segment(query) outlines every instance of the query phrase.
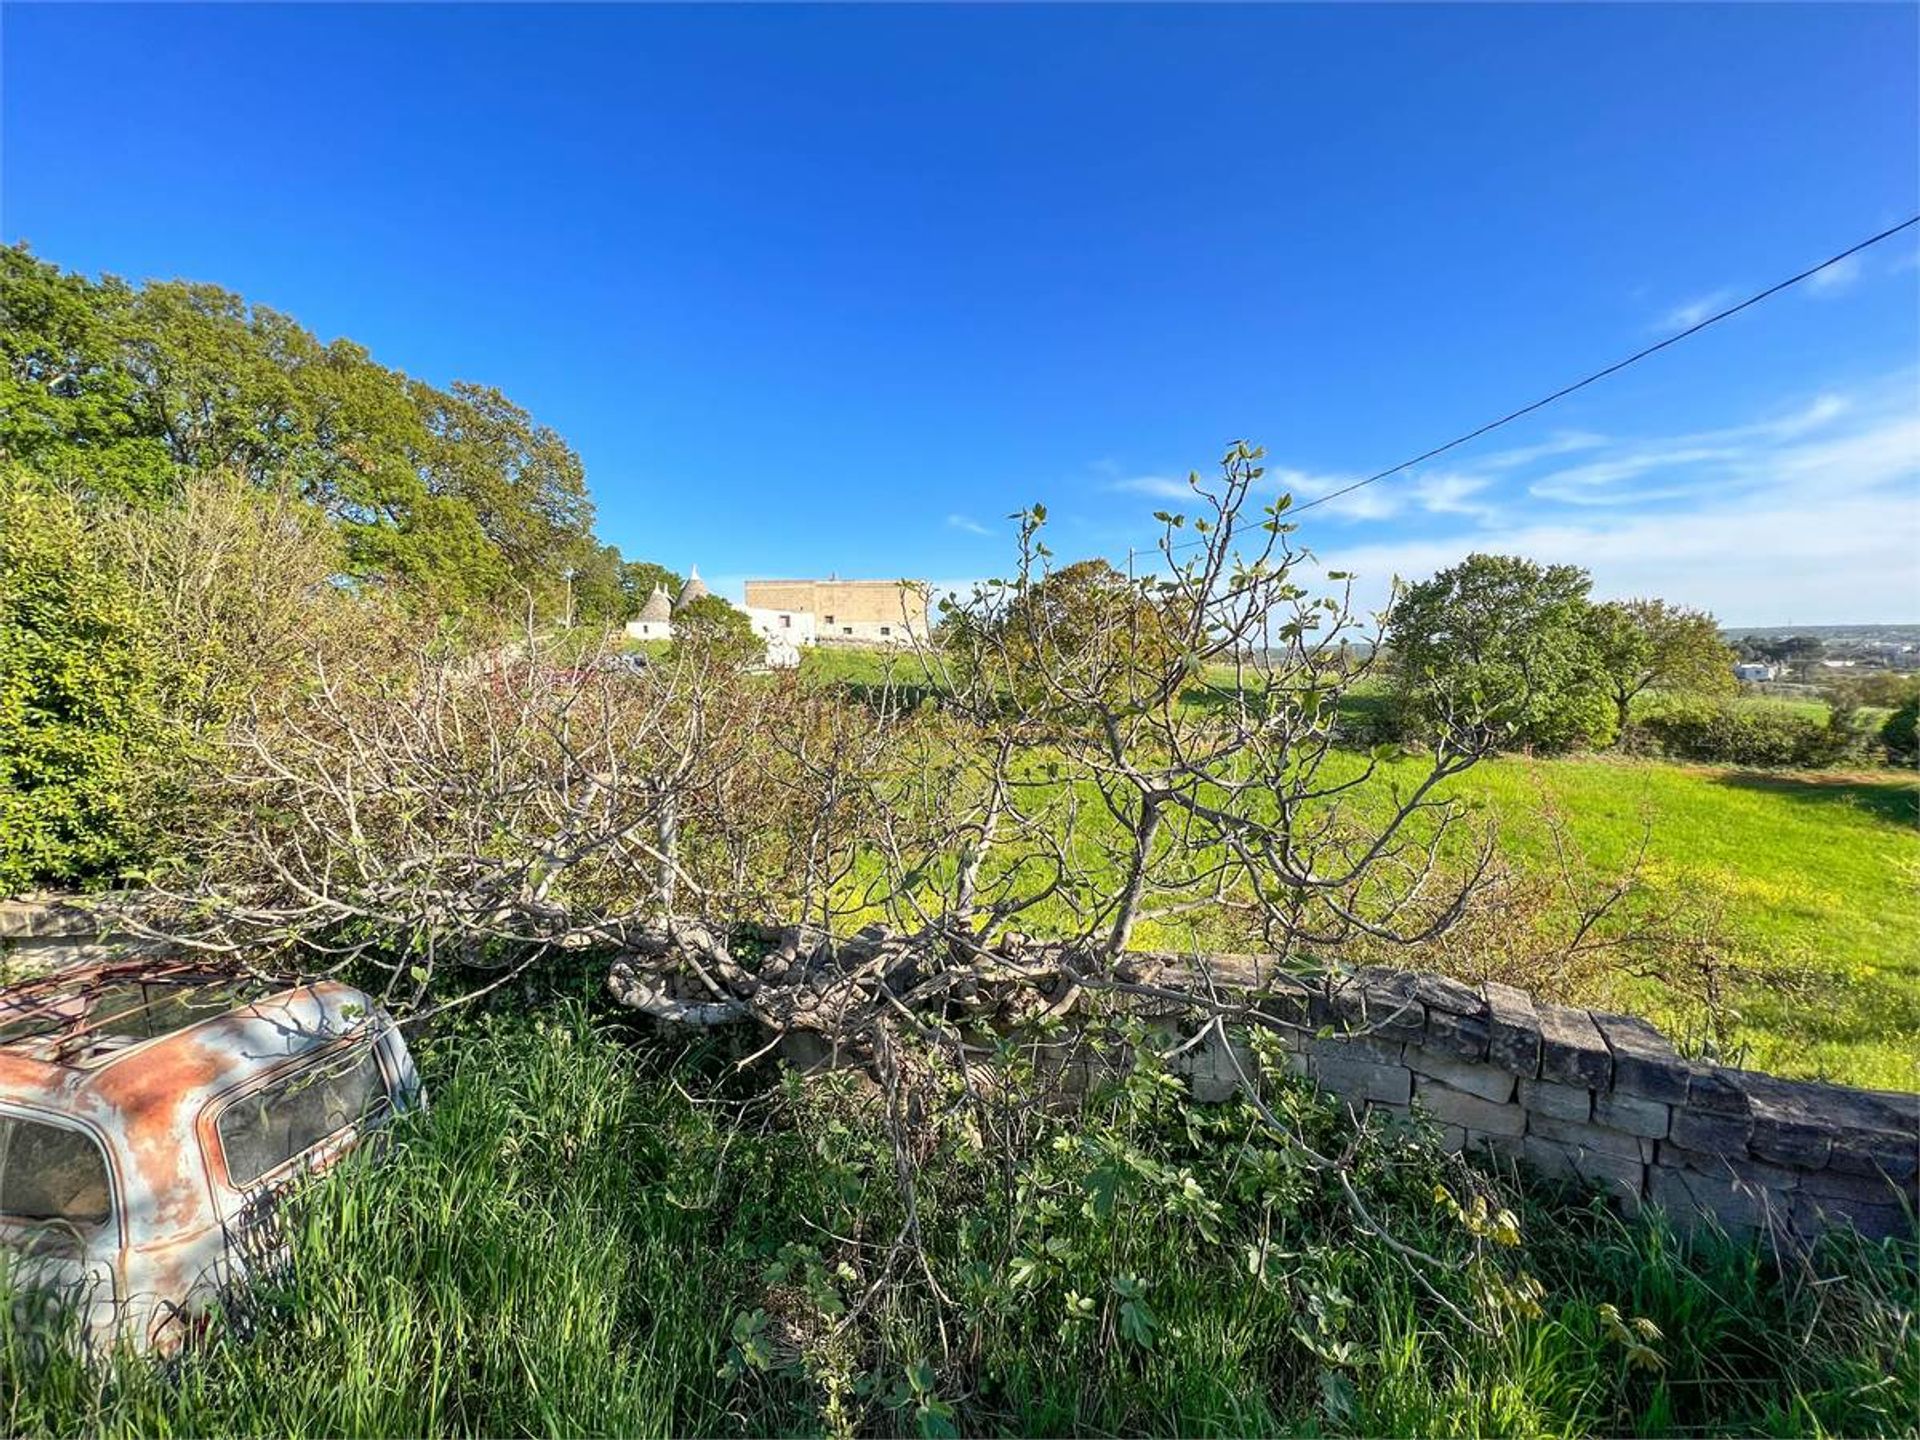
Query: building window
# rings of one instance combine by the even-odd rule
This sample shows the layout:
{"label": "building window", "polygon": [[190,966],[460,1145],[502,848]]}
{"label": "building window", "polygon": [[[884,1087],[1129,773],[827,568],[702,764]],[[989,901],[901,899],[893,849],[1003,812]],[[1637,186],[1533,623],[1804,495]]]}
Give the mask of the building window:
{"label": "building window", "polygon": [[824,622],[829,626],[834,623],[834,614],[829,613],[824,616]]}
{"label": "building window", "polygon": [[791,624],[792,616],[783,613],[780,617],[780,624],[782,628],[791,628]]}
{"label": "building window", "polygon": [[890,627],[886,625],[881,625],[879,632],[882,637],[890,636],[891,632]]}
{"label": "building window", "polygon": [[843,626],[842,631],[843,635],[853,635],[853,630],[851,626]]}

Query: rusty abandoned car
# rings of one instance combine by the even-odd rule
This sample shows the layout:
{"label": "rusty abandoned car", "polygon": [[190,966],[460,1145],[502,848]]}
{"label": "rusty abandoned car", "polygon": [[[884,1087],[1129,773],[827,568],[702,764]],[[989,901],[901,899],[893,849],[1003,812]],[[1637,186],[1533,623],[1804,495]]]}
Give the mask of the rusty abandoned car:
{"label": "rusty abandoned car", "polygon": [[201,1324],[220,1299],[278,1250],[271,1221],[279,1198],[293,1180],[331,1166],[392,1115],[420,1102],[418,1075],[399,1031],[364,993],[329,981],[277,991],[193,967],[145,961],[86,966],[17,983],[0,992],[0,1253],[16,1293],[50,1295],[74,1306],[83,1341],[170,1350]]}

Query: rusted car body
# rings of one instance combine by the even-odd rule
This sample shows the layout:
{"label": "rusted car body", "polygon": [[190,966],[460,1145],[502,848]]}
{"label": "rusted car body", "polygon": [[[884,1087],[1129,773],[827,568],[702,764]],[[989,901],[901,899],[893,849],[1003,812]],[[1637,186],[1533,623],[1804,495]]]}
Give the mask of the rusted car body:
{"label": "rusted car body", "polygon": [[266,993],[227,974],[141,962],[88,966],[0,990],[0,1243],[16,1293],[52,1292],[75,1305],[86,1342],[169,1349],[190,1332],[220,1297],[278,1251],[271,1222],[276,1199],[292,1180],[332,1164],[394,1114],[421,1102],[417,1073],[398,1029],[364,993],[343,984],[321,983]]}

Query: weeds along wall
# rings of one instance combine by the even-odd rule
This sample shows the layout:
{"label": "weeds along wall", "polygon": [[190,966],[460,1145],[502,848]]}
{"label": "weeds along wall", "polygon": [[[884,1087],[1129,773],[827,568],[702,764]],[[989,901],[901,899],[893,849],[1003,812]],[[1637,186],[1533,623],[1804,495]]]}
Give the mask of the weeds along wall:
{"label": "weeds along wall", "polygon": [[[1256,992],[1293,1069],[1358,1110],[1432,1117],[1450,1148],[1486,1152],[1554,1178],[1601,1186],[1631,1213],[1654,1204],[1683,1226],[1710,1214],[1726,1229],[1805,1238],[1844,1224],[1871,1238],[1914,1234],[1920,1191],[1920,1094],[1871,1091],[1777,1077],[1688,1059],[1644,1019],[1536,1002],[1524,992],[1502,984],[1469,985],[1439,976],[1375,969],[1307,976],[1277,970],[1258,957],[1217,955],[1200,967],[1190,957],[1136,955],[1123,964],[1127,974],[1163,988],[1203,986],[1230,993]],[[56,899],[0,902],[0,982],[122,951],[84,908]],[[1174,1062],[1203,1103],[1229,1099],[1253,1063],[1237,1041],[1231,1054],[1216,1036],[1183,1049]],[[1169,1032],[1183,1023],[1176,1007],[1145,1000],[1136,1007]],[[803,1044],[787,1047],[790,1058],[803,1065],[823,1059]]]}
{"label": "weeds along wall", "polygon": [[[1254,957],[1215,956],[1206,968],[1214,986],[1264,989],[1261,1011],[1276,1018],[1291,1068],[1357,1108],[1409,1116],[1418,1109],[1439,1123],[1448,1148],[1485,1151],[1548,1176],[1601,1186],[1630,1212],[1655,1204],[1682,1225],[1708,1214],[1732,1232],[1761,1230],[1805,1238],[1848,1224],[1870,1239],[1913,1234],[1920,1198],[1920,1095],[1791,1080],[1687,1059],[1643,1019],[1536,1002],[1523,991],[1501,984],[1470,985],[1434,975],[1374,970],[1307,978],[1266,974]],[[1179,1058],[1198,1098],[1224,1100],[1239,1083],[1244,1057],[1229,1056],[1216,1037]],[[1193,962],[1167,957],[1162,986]]]}

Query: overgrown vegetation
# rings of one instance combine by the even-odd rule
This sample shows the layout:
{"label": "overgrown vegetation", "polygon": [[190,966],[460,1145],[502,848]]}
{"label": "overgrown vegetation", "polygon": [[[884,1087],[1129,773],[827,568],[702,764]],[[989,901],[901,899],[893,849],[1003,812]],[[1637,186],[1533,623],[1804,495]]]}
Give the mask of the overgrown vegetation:
{"label": "overgrown vegetation", "polygon": [[[1196,1110],[1123,999],[1144,995],[1220,1032],[1256,1002],[1214,992],[1203,951],[1244,950],[1291,971],[1384,960],[1650,1008],[1700,1051],[1743,1057],[1756,1013],[1793,1039],[1801,953],[1755,976],[1730,945],[1746,895],[1684,862],[1566,760],[1545,784],[1497,753],[1613,742],[1790,766],[1857,725],[1721,707],[1725,658],[1709,618],[1651,603],[1593,607],[1583,571],[1479,555],[1403,597],[1390,652],[1337,595],[1308,594],[1285,496],[1265,505],[1259,449],[1236,443],[1142,574],[1051,557],[1038,504],[1021,516],[1015,573],[948,603],[937,640],[893,675],[760,675],[746,618],[713,596],[690,603],[644,666],[603,663],[607,625],[674,576],[594,543],[578,458],[495,391],[429,388],[212,287],[91,281],[0,251],[8,312],[0,513],[0,884],[140,880],[118,913],[129,927],[286,978],[348,973],[415,1026],[440,1103],[402,1128],[387,1166],[356,1165],[301,1203],[289,1270],[173,1368],[125,1357],[92,1369],[15,1324],[3,1342],[12,1431],[614,1432],[1569,1432],[1630,1428],[1886,1430],[1914,1405],[1910,1253],[1841,1245],[1783,1274],[1754,1249],[1625,1225],[1576,1199],[1528,1195],[1378,1118],[1356,1125],[1260,1060],[1236,1103]],[[1913,857],[1873,819],[1833,865],[1767,842],[1767,923],[1810,905],[1810,874],[1871,890],[1878,861]],[[1870,989],[1872,1062],[1832,1068],[1872,1079],[1919,1023],[1906,969],[1881,956]],[[584,966],[650,1043],[631,1049],[550,994]],[[758,1063],[777,1046],[807,1044],[855,1067],[806,1082]],[[1139,952],[1153,945],[1195,957],[1179,971]]]}
{"label": "overgrown vegetation", "polygon": [[126,878],[166,859],[170,845],[187,844],[203,819],[192,806],[192,779],[220,755],[229,726],[376,654],[379,634],[394,630],[453,641],[456,626],[448,616],[415,614],[402,596],[343,585],[341,539],[313,506],[230,473],[190,476],[164,506],[85,497],[18,466],[0,466],[0,817],[0,893],[42,884],[88,884]]}
{"label": "overgrown vegetation", "polygon": [[711,1046],[659,1051],[564,1007],[544,1019],[505,1015],[423,1047],[433,1110],[406,1123],[382,1165],[353,1164],[313,1190],[300,1209],[288,1276],[254,1292],[241,1335],[216,1335],[174,1363],[125,1358],[94,1371],[13,1331],[0,1344],[0,1425],[10,1434],[1116,1434],[1895,1434],[1908,1427],[1920,1399],[1909,1251],[1840,1241],[1783,1272],[1763,1249],[1702,1234],[1693,1240],[1467,1168],[1419,1136],[1353,1124],[1290,1080],[1269,1073],[1262,1089],[1319,1144],[1351,1158],[1348,1172],[1381,1223],[1444,1261],[1428,1293],[1342,1201],[1333,1177],[1306,1170],[1244,1104],[1198,1109],[1150,1062],[1070,1108],[1026,1105],[1010,1090],[984,1123],[963,1107],[935,1118],[916,1174],[921,1266],[896,1245],[907,1218],[877,1117],[887,1097],[845,1074],[809,1081],[734,1070]]}
{"label": "overgrown vegetation", "polygon": [[[1508,879],[1479,924],[1460,934],[1425,962],[1508,979],[1559,997],[1647,1015],[1690,1050],[1784,1074],[1892,1089],[1912,1089],[1920,1040],[1920,954],[1909,938],[1920,926],[1920,890],[1900,880],[1920,866],[1920,787],[1896,771],[1749,770],[1606,755],[1504,756],[1488,758],[1450,784],[1495,826]],[[1569,964],[1555,950],[1575,910],[1560,879],[1556,831],[1594,894],[1638,867],[1635,903],[1670,917],[1658,954],[1602,950]],[[916,693],[924,674],[910,657],[855,649],[807,651],[800,681],[869,696]],[[1388,689],[1377,683],[1356,685],[1341,696],[1342,727],[1353,746],[1391,729]],[[1827,707],[1754,697],[1726,701],[1758,726],[1827,732]],[[1146,927],[1140,943],[1176,949],[1234,942],[1205,912]],[[1186,703],[1204,709],[1233,687],[1224,668],[1187,690]],[[1413,784],[1419,771],[1389,760],[1360,794]],[[1676,702],[1642,694],[1635,716],[1658,716]],[[1337,774],[1358,773],[1359,757],[1343,751],[1330,762]],[[1542,927],[1529,947],[1525,925]]]}
{"label": "overgrown vegetation", "polygon": [[74,275],[15,247],[0,247],[0,722],[0,888],[98,882],[152,861],[155,825],[169,820],[151,803],[180,776],[178,758],[255,703],[312,676],[333,624],[350,607],[357,627],[379,630],[401,619],[469,648],[557,618],[601,628],[627,614],[672,573],[595,542],[581,461],[562,439],[494,389],[461,381],[443,390],[381,365],[348,339],[324,343],[290,318],[212,285]]}

